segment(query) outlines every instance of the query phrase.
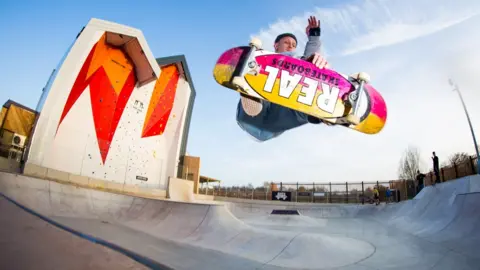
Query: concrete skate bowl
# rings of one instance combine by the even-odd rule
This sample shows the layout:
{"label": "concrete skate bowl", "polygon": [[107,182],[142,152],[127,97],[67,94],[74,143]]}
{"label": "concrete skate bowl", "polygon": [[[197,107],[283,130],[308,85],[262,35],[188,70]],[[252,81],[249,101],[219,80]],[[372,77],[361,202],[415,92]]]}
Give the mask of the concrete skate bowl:
{"label": "concrete skate bowl", "polygon": [[[64,185],[58,183],[9,174],[1,174],[0,189],[3,195],[24,206],[29,208],[54,221],[86,234],[118,245],[175,269],[386,269],[478,269],[480,256],[474,252],[478,248],[479,234],[476,229],[480,224],[479,211],[480,196],[470,191],[478,187],[468,178],[437,186],[433,191],[426,189],[418,199],[390,206],[296,205],[301,215],[271,215],[271,210],[290,207],[286,205],[248,204],[240,202],[221,204],[187,203],[139,198]],[[442,214],[432,214],[439,210],[450,212]],[[453,190],[457,195],[444,196]]]}
{"label": "concrete skate bowl", "polygon": [[[349,237],[370,242],[376,249],[375,254],[356,264],[351,269],[460,269],[480,269],[480,254],[477,250],[480,246],[480,176],[470,176],[449,182],[426,188],[412,200],[386,205],[355,205],[335,204],[321,205],[317,204],[270,202],[258,202],[230,199],[226,204],[231,213],[247,224],[255,227],[273,230],[316,233]],[[301,215],[288,215],[280,216],[268,214],[274,209],[296,209]]]}

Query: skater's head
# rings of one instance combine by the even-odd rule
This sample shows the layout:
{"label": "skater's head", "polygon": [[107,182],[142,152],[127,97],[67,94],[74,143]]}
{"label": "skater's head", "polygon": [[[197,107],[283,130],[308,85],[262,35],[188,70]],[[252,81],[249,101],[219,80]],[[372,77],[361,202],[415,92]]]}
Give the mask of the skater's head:
{"label": "skater's head", "polygon": [[436,156],[435,152],[432,152],[433,156],[435,157]]}
{"label": "skater's head", "polygon": [[283,33],[285,34],[280,34],[275,40],[274,46],[275,50],[276,53],[280,53],[284,52],[293,51],[296,49],[297,45],[297,41],[296,36],[290,33]]}

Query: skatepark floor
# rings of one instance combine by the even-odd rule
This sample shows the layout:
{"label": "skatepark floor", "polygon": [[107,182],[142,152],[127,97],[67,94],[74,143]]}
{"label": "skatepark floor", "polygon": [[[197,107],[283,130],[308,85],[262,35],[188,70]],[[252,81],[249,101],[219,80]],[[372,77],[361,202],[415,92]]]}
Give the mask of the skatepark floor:
{"label": "skatepark floor", "polygon": [[149,268],[124,255],[105,247],[96,244],[58,228],[43,220],[23,210],[14,204],[4,198],[0,198],[0,243],[1,247],[0,258],[0,269],[117,269],[121,270],[126,269],[149,269]]}
{"label": "skatepark floor", "polygon": [[[7,198],[71,229],[124,248],[159,263],[151,268],[162,269],[162,265],[175,269],[385,269],[480,269],[480,230],[480,178],[468,177],[426,188],[413,200],[386,205],[340,205],[257,202],[240,200],[213,204],[146,199],[92,190],[11,174],[2,174],[0,178],[0,192]],[[2,244],[9,242],[10,252],[1,263],[12,263],[8,258],[15,258],[15,250],[23,250],[22,258],[33,258],[27,261],[43,260],[58,263],[70,263],[76,267],[85,269],[87,264],[101,265],[92,268],[101,269],[103,264],[112,264],[104,268],[123,269],[142,269],[138,263],[121,254],[79,238],[32,216],[26,218],[29,214],[18,208],[3,198],[0,205],[2,212]],[[272,209],[296,209],[301,215],[270,215]],[[36,255],[32,249],[38,249],[38,243],[47,243],[51,245]],[[46,264],[37,264],[36,269],[56,268]],[[14,219],[16,226],[4,216],[23,216]],[[58,248],[68,255],[62,256],[53,252]]]}

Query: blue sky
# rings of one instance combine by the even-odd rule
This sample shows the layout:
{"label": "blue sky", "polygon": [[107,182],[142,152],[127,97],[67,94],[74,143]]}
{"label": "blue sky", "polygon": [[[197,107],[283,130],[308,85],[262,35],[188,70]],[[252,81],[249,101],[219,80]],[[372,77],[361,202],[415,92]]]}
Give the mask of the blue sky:
{"label": "blue sky", "polygon": [[[186,3],[177,1],[144,1],[135,5],[133,1],[84,1],[72,4],[58,1],[46,3],[3,1],[0,10],[0,30],[3,35],[0,54],[3,63],[0,67],[1,80],[0,103],[10,99],[34,108],[48,77],[80,29],[93,17],[131,26],[142,30],[155,57],[184,54],[190,67],[197,93],[188,146],[188,153],[202,158],[201,174],[220,179],[227,185],[252,183],[256,185],[265,181],[312,182],[330,182],[388,180],[396,178],[398,162],[403,150],[409,145],[420,147],[424,169],[430,169],[430,153],[435,149],[442,159],[457,151],[474,152],[467,124],[457,96],[446,83],[446,75],[454,75],[467,101],[474,126],[480,126],[480,108],[475,108],[472,100],[478,100],[480,82],[477,64],[480,58],[476,49],[480,44],[480,35],[474,25],[479,25],[480,4],[469,0],[460,2],[440,0],[432,8],[431,1],[422,0],[346,1],[322,1],[302,0],[294,3],[278,1],[215,1]],[[307,18],[311,14],[316,15],[322,22],[323,51],[333,66],[343,73],[366,71],[372,75],[373,83],[386,98],[389,108],[388,125],[380,135],[370,136],[344,129],[319,126],[305,126],[286,133],[276,139],[262,143],[254,141],[236,125],[235,116],[238,94],[218,86],[212,78],[212,68],[218,56],[229,47],[246,44],[252,35],[261,37],[266,46],[271,46],[274,36],[285,31],[296,33],[302,45]]]}

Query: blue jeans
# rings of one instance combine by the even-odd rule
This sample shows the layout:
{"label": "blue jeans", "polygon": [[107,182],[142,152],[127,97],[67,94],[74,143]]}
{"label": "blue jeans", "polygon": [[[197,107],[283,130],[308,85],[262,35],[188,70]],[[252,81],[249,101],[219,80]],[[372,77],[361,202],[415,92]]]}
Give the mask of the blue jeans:
{"label": "blue jeans", "polygon": [[238,102],[236,119],[239,126],[248,133],[260,141],[265,141],[276,137],[290,129],[298,127],[307,123],[319,123],[314,118],[310,117],[306,114],[269,102],[265,100],[261,100],[262,104],[262,110],[258,115],[253,117],[246,114],[240,102]]}

